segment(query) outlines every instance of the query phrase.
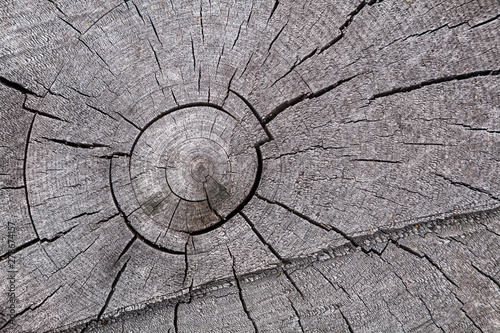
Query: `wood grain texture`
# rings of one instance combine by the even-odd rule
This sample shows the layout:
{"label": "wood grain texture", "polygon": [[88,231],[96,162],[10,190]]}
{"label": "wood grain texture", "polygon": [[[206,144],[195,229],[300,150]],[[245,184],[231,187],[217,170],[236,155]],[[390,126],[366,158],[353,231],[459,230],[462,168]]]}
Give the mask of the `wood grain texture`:
{"label": "wood grain texture", "polygon": [[5,1],[0,6],[0,279],[5,282],[0,304],[0,332],[383,332],[495,332],[500,330],[500,98],[499,1],[360,1],[222,0],[180,1],[176,0],[76,1]]}

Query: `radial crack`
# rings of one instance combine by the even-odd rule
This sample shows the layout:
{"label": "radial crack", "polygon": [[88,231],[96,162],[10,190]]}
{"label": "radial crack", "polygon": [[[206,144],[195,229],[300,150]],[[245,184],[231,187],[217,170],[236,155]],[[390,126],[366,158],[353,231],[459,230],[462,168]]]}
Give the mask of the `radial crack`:
{"label": "radial crack", "polygon": [[437,173],[435,173],[435,175],[447,181],[451,184],[455,186],[462,186],[474,191],[488,195],[491,199],[498,201],[500,201],[500,198],[497,197],[492,194],[488,191],[480,188],[475,187],[463,182],[455,181],[441,174]]}
{"label": "radial crack", "polygon": [[45,242],[51,243],[65,235],[72,231],[75,228],[79,226],[79,224],[77,224],[64,231],[59,232],[50,238],[44,238],[39,240],[41,244],[42,243],[47,243]]}
{"label": "radial crack", "polygon": [[134,1],[131,1],[135,8],[137,13],[145,25],[145,23],[146,23],[143,16],[139,10],[139,9],[135,3]]}
{"label": "radial crack", "polygon": [[300,328],[303,333],[305,332],[304,328],[302,324],[300,316],[297,310],[293,304],[293,303],[289,298],[289,302],[294,312],[296,317],[297,317],[298,323]]}
{"label": "radial crack", "polygon": [[64,15],[67,16],[59,7],[56,2],[51,0],[46,0],[49,2],[54,5],[54,6],[56,9],[57,10]]}
{"label": "radial crack", "polygon": [[228,83],[226,94],[223,100],[222,105],[223,107],[226,101],[229,96],[230,91],[232,91],[231,89],[231,85],[236,73],[237,72],[238,68],[236,68],[233,73]]}
{"label": "radial crack", "polygon": [[256,193],[255,196],[260,199],[270,204],[274,204],[279,206],[299,217],[304,220],[324,230],[328,231],[332,230],[330,226],[323,224],[312,219],[303,214],[284,204],[280,202],[273,200],[268,199]]}
{"label": "radial crack", "polygon": [[231,48],[232,49],[233,49],[237,42],[240,36],[242,26],[243,26],[244,21],[243,20],[239,27],[237,35],[235,39]]}
{"label": "radial crack", "polygon": [[248,59],[248,61],[247,61],[243,70],[239,76],[240,79],[247,70],[252,59],[254,55],[254,53],[252,52]]}
{"label": "radial crack", "polygon": [[201,88],[201,83],[202,71],[201,67],[203,66],[200,66],[198,75],[198,93],[200,92]]}
{"label": "radial crack", "polygon": [[339,229],[335,227],[330,225],[326,225],[317,221],[316,221],[309,217],[278,201],[268,199],[256,193],[255,196],[260,199],[268,203],[277,205],[292,213],[297,216],[310,223],[324,230],[328,231],[332,231],[332,230],[341,236],[351,244],[355,247],[359,247],[360,246],[357,242],[355,238],[350,236],[346,233]]}
{"label": "radial crack", "polygon": [[484,132],[495,134],[500,133],[500,131],[496,130],[491,130],[487,128],[481,128],[473,127],[470,125],[463,124],[457,123],[453,125],[455,125],[463,127],[468,130],[473,131],[486,131]]}
{"label": "radial crack", "polygon": [[100,109],[91,105],[87,103],[86,104],[87,106],[92,109],[112,119],[116,121],[117,119]]}
{"label": "radial crack", "polygon": [[174,311],[173,326],[174,324],[174,332],[177,333],[178,331],[178,310],[180,303],[181,302],[179,302],[175,304]]}
{"label": "radial crack", "polygon": [[57,267],[56,271],[51,274],[51,276],[55,273],[65,268],[69,265],[77,258],[82,254],[86,252],[89,248],[93,246],[100,237],[100,235],[98,235],[87,247],[76,254],[72,259],[62,266],[60,267],[56,264],[48,254],[45,248],[42,245],[42,249],[52,262],[53,263],[55,267]]}
{"label": "radial crack", "polygon": [[97,143],[84,143],[72,142],[65,140],[55,139],[43,137],[43,139],[45,139],[49,141],[65,145],[76,148],[90,149],[99,148],[112,148],[108,145]]}
{"label": "radial crack", "polygon": [[458,288],[460,288],[442,269],[439,265],[435,262],[425,253],[420,254],[416,251],[406,246],[401,244],[397,241],[391,240],[397,247],[421,259],[424,259],[440,272],[448,282],[449,282],[453,285]]}
{"label": "radial crack", "polygon": [[241,95],[235,91],[231,89],[228,90],[231,92],[241,99],[247,106],[251,111],[253,114],[257,119],[266,133],[268,137],[268,141],[274,140],[273,136],[272,135],[264,122],[262,118],[255,108],[251,105],[249,101]]}
{"label": "radial crack", "polygon": [[432,322],[433,322],[435,326],[439,328],[442,331],[440,332],[445,332],[443,328],[437,324],[432,313],[427,305],[424,301],[419,295],[418,297],[419,299],[426,309]]}
{"label": "radial crack", "polygon": [[163,73],[163,71],[159,60],[156,52],[153,46],[149,40],[148,41],[148,42],[153,53],[157,64],[161,73]]}
{"label": "radial crack", "polygon": [[[131,247],[137,239],[137,235],[134,235],[131,239],[126,245],[118,257],[115,261],[115,264],[122,258]],[[128,261],[130,258],[126,260]]]}
{"label": "radial crack", "polygon": [[164,46],[163,45],[160,39],[157,31],[155,25],[154,25],[152,20],[150,16],[148,16],[151,26],[157,39],[160,44],[160,45]]}
{"label": "radial crack", "polygon": [[344,320],[347,326],[350,333],[354,333],[354,331],[349,321],[340,308],[339,307],[339,312]]}
{"label": "radial crack", "polygon": [[500,18],[500,14],[497,15],[491,18],[476,24],[468,29],[473,29],[486,24],[496,20],[496,19]]}
{"label": "radial crack", "polygon": [[287,271],[288,270],[283,269],[283,274],[291,284],[297,291],[300,295],[301,297],[305,299],[306,298],[304,294],[293,279],[292,279],[290,275]]}
{"label": "radial crack", "polygon": [[329,92],[344,83],[348,82],[356,77],[361,74],[357,74],[350,77],[336,82],[315,92],[311,93],[303,93],[289,100],[282,103],[275,108],[268,114],[263,118],[263,123],[266,124],[273,120],[275,117],[288,108],[293,106],[301,102],[306,99],[312,99],[317,98]]}
{"label": "radial crack", "polygon": [[200,1],[200,24],[202,40],[203,45],[205,43],[205,39],[203,23],[203,10],[202,1]]}
{"label": "radial crack", "polygon": [[[106,12],[104,13],[87,28],[82,34],[82,36],[84,35],[92,28],[101,20],[106,16],[113,11],[118,7],[122,5],[122,3],[117,3],[117,4]],[[124,1],[127,6],[128,8],[128,6],[127,2],[130,0],[125,0],[127,1]]]}
{"label": "radial crack", "polygon": [[410,38],[414,37],[418,37],[438,31],[446,27],[450,30],[461,26],[468,23],[469,22],[465,21],[452,26],[449,26],[449,24],[444,24],[436,28],[427,30],[420,33],[412,34],[405,37],[398,38],[394,40],[388,44],[380,48],[379,50],[381,50],[399,41],[401,42],[405,41]]}
{"label": "radial crack", "polygon": [[195,72],[196,70],[196,59],[195,55],[194,42],[192,36],[191,37],[191,47],[193,62],[193,68]]}
{"label": "radial crack", "polygon": [[121,152],[115,152],[109,155],[107,155],[95,156],[95,157],[103,159],[111,159],[117,157],[127,157],[131,156],[127,153]]}
{"label": "radial crack", "polygon": [[315,267],[313,267],[335,290],[341,289],[350,299],[351,296],[343,286],[339,284],[337,285],[334,284],[322,271]]}
{"label": "radial crack", "polygon": [[1,256],[0,257],[0,262],[1,262],[6,259],[10,256],[12,256],[24,249],[29,247],[39,242],[39,239],[37,238],[29,241],[20,245],[17,247],[5,253]]}
{"label": "radial crack", "polygon": [[235,266],[235,259],[231,252],[229,248],[227,248],[228,251],[232,260],[232,269],[234,277],[238,291],[238,293],[242,307],[253,327],[255,332],[259,332],[256,324],[249,311],[246,303],[244,299],[242,289],[240,283],[240,281],[236,273]]}
{"label": "radial crack", "polygon": [[386,160],[376,159],[371,159],[357,158],[350,161],[363,162],[371,162],[384,163],[395,164],[399,164],[403,162],[399,161]]}
{"label": "radial crack", "polygon": [[[210,199],[208,193],[206,189],[206,184],[207,180],[203,182],[203,188],[205,193],[207,204],[211,212],[217,216],[221,221],[225,221],[226,219],[226,218],[219,214],[212,205],[210,201]],[[206,178],[210,177],[210,178],[214,179],[212,177],[208,176]],[[214,180],[219,186],[221,184],[219,184]]]}
{"label": "radial crack", "polygon": [[99,313],[96,320],[99,321],[104,313],[114,293],[117,284],[128,263],[129,259],[128,259],[117,274],[113,282],[112,283],[110,292],[109,292],[104,304]]}
{"label": "radial crack", "polygon": [[66,220],[63,221],[66,222],[76,219],[77,219],[84,216],[89,216],[97,214],[102,210],[97,210],[99,211],[89,212],[85,212],[72,217]]}
{"label": "radial crack", "polygon": [[285,23],[283,27],[281,28],[277,34],[273,39],[270,44],[267,51],[269,53],[272,47],[279,37],[287,25],[288,23],[289,22]]}
{"label": "radial crack", "polygon": [[218,61],[216,67],[216,72],[217,74],[220,64],[220,62],[224,53],[225,46],[225,42],[222,47],[221,52],[219,55]]}
{"label": "radial crack", "polygon": [[172,89],[171,92],[173,98],[176,105],[179,106],[179,104],[173,91]]}
{"label": "radial crack", "polygon": [[66,120],[50,114],[37,110],[31,108],[26,105],[28,95],[39,97],[44,97],[26,88],[20,84],[9,80],[4,77],[0,77],[0,84],[12,89],[16,90],[20,92],[24,95],[24,100],[21,107],[25,110],[34,114],[57,120],[66,122]]}
{"label": "radial crack", "polygon": [[485,277],[490,280],[495,284],[496,284],[499,289],[500,289],[500,282],[496,280],[493,276],[486,273],[473,264],[471,262],[471,266],[479,273]]}
{"label": "radial crack", "polygon": [[275,2],[272,9],[269,17],[266,24],[267,25],[273,16],[279,4],[279,0],[275,0]]}
{"label": "radial crack", "polygon": [[258,230],[248,217],[242,212],[239,212],[240,216],[246,221],[252,230],[259,239],[270,251],[280,262],[283,262],[283,259],[281,255],[268,243],[260,233]]}
{"label": "radial crack", "polygon": [[320,49],[319,54],[320,54],[334,45],[344,37],[346,29],[347,29],[352,22],[354,18],[367,4],[371,6],[372,5],[377,2],[376,0],[372,0],[367,3],[366,1],[362,1],[357,7],[357,8],[348,15],[348,19],[341,25],[339,29],[340,31],[340,35],[336,37]]}
{"label": "radial crack", "polygon": [[24,185],[20,186],[11,186],[1,187],[0,190],[13,190],[24,189]]}
{"label": "radial crack", "polygon": [[7,78],[3,77],[0,76],[0,83],[7,87],[18,91],[26,95],[26,94],[35,96],[39,97],[43,97],[26,88],[20,84],[9,80]]}
{"label": "radial crack", "polygon": [[500,74],[500,69],[496,70],[488,70],[478,71],[448,76],[432,79],[415,84],[409,86],[396,88],[383,92],[373,95],[369,100],[374,100],[378,98],[389,96],[400,93],[404,93],[419,89],[428,86],[447,82],[465,80],[472,78],[479,77],[495,76]]}
{"label": "radial crack", "polygon": [[0,327],[0,331],[1,331],[12,322],[15,322],[15,320],[29,310],[33,311],[40,307],[49,299],[54,296],[56,292],[60,290],[61,287],[62,289],[62,285],[61,285],[54,291],[45,298],[38,304],[34,306],[32,304],[13,316]]}
{"label": "radial crack", "polygon": [[187,278],[189,266],[188,265],[188,253],[187,248],[188,250],[188,244],[191,237],[190,235],[189,235],[186,241],[185,246],[185,254],[184,252],[185,266],[184,273],[183,282],[182,284],[184,285]]}
{"label": "radial crack", "polygon": [[[460,309],[460,311],[470,320],[473,325],[474,326],[482,333],[484,332],[479,325],[477,325],[473,319],[474,318],[471,318],[469,314],[463,309],[463,306]],[[463,303],[461,304],[463,305]]]}
{"label": "radial crack", "polygon": [[[293,156],[299,154],[306,153],[320,149],[323,150],[333,150],[348,149],[352,147],[348,146],[337,146],[339,147],[333,146],[326,146],[326,147],[322,145],[313,145],[305,149],[290,152],[284,153],[282,153],[276,156],[271,156],[263,158],[263,160],[278,159],[279,159],[285,156]],[[372,161],[374,160],[369,160]]]}
{"label": "radial crack", "polygon": [[70,22],[59,16],[57,17],[69,26],[74,30],[80,35],[83,33],[72,24]]}
{"label": "radial crack", "polygon": [[142,131],[142,129],[130,120],[120,113],[118,113],[119,116],[128,123],[137,129],[137,130]]}
{"label": "radial crack", "polygon": [[270,87],[272,87],[278,82],[291,73],[296,67],[300,65],[308,59],[315,55],[318,51],[318,48],[316,48],[304,57],[301,59],[295,62],[288,71],[275,81],[271,85]]}
{"label": "radial crack", "polygon": [[174,309],[174,319],[173,317],[174,332],[178,333],[177,332],[179,331],[178,324],[178,309],[181,304],[189,304],[192,302],[193,296],[192,292],[193,288],[193,280],[191,280],[191,283],[189,288],[188,291],[189,299],[188,297],[187,301],[183,300],[178,300],[180,301],[176,302]]}
{"label": "radial crack", "polygon": [[98,224],[106,222],[118,216],[121,213],[116,213],[110,216],[100,220],[95,223],[96,224]]}

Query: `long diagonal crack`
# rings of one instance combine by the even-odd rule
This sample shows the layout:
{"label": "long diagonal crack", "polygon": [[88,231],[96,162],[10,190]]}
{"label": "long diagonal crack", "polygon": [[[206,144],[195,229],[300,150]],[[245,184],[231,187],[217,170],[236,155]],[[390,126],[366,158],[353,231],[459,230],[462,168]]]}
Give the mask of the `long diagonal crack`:
{"label": "long diagonal crack", "polygon": [[299,313],[293,304],[293,303],[289,298],[289,302],[291,307],[294,312],[294,313],[297,318],[298,323],[301,330],[301,332],[305,332]]}
{"label": "long diagonal crack", "polygon": [[281,80],[292,72],[293,72],[295,68],[303,63],[308,59],[315,55],[317,53],[318,49],[319,48],[316,48],[308,54],[301,59],[296,61],[285,74],[284,74],[279,78],[273,82],[270,86],[271,88]]}
{"label": "long diagonal crack", "polygon": [[450,26],[450,24],[448,23],[442,25],[436,28],[430,29],[424,31],[419,33],[415,33],[404,37],[397,38],[388,44],[379,48],[379,50],[381,50],[388,47],[393,44],[397,42],[402,42],[414,37],[420,37],[424,35],[433,33],[440,30],[444,28],[448,28],[449,30],[457,28],[463,25],[468,23],[466,20],[465,22],[461,22],[457,24]]}
{"label": "long diagonal crack", "polygon": [[488,191],[471,185],[463,182],[455,181],[441,174],[437,173],[435,173],[435,175],[447,181],[451,184],[455,186],[462,186],[467,188],[473,191],[485,194],[491,198],[492,199],[500,202],[500,198],[494,195]]}
{"label": "long diagonal crack", "polygon": [[14,322],[17,318],[21,316],[28,311],[28,310],[33,311],[42,306],[45,302],[56,294],[62,287],[62,285],[55,290],[41,301],[41,302],[36,305],[31,305],[27,307],[21,311],[17,313],[7,321],[0,327],[0,331],[1,331],[10,324]]}
{"label": "long diagonal crack", "polygon": [[[400,239],[412,235],[424,237],[427,233],[433,233],[437,234],[449,227],[456,228],[463,230],[468,226],[473,227],[479,225],[484,225],[479,220],[488,220],[500,217],[500,206],[482,211],[476,211],[451,215],[445,218],[439,217],[430,218],[426,221],[412,222],[406,226],[398,228],[381,230],[369,235],[356,236],[353,240],[362,247],[355,247],[349,242],[343,245],[333,247],[318,251],[305,258],[301,257],[291,258],[283,258],[283,263],[274,267],[237,275],[239,281],[256,281],[260,279],[267,278],[271,275],[277,278],[286,270],[312,266],[319,261],[331,260],[355,253],[355,251],[374,252],[373,250],[364,250],[363,248],[368,243],[368,246],[381,243],[386,245]],[[177,310],[180,304],[185,303],[186,295],[189,295],[190,302],[195,297],[203,297],[210,290],[216,290],[221,288],[229,283],[234,279],[222,278],[195,287],[191,284],[188,293],[184,293],[180,295],[173,295],[163,300],[175,305],[174,318],[175,330],[179,332]],[[410,253],[420,258],[422,255],[411,249],[408,249],[414,253]],[[474,232],[485,230],[484,228],[478,230],[474,228]],[[351,296],[345,291],[347,295]]]}
{"label": "long diagonal crack", "polygon": [[126,245],[118,257],[115,261],[115,264],[119,262],[120,259],[124,256],[134,243],[137,239],[137,235],[134,235],[131,239]]}
{"label": "long diagonal crack", "polygon": [[477,77],[495,76],[500,74],[500,69],[495,70],[488,70],[478,71],[448,76],[427,80],[419,83],[404,87],[400,87],[396,88],[376,94],[370,97],[370,101],[380,98],[389,96],[400,93],[404,93],[409,92],[428,86],[447,82],[465,80]]}
{"label": "long diagonal crack", "polygon": [[453,294],[456,299],[461,305],[460,309],[459,309],[467,318],[473,325],[475,327],[481,332],[484,332],[481,328],[473,319],[467,312],[463,307],[465,306],[465,304],[454,292]]}
{"label": "long diagonal crack", "polygon": [[236,273],[235,264],[235,259],[228,247],[227,249],[232,259],[232,269],[235,281],[238,291],[239,298],[242,305],[243,310],[247,316],[253,327],[255,332],[259,332],[258,328],[248,309],[248,307],[243,296],[243,294],[239,278]]}
{"label": "long diagonal crack", "polygon": [[322,53],[334,45],[338,42],[345,36],[345,32],[354,19],[355,16],[361,12],[366,5],[367,5],[371,6],[377,2],[377,0],[371,0],[369,1],[362,1],[357,7],[357,8],[348,15],[348,19],[341,25],[339,29],[340,31],[340,35],[335,38],[328,43],[320,49],[319,53]]}
{"label": "long diagonal crack", "polygon": [[332,231],[332,230],[340,235],[349,242],[356,247],[359,246],[353,237],[351,237],[341,230],[337,228],[330,225],[326,225],[315,220],[286,205],[280,202],[273,200],[268,199],[256,193],[255,196],[260,199],[268,203],[277,205],[281,207],[311,224],[316,226],[324,230],[328,231]]}
{"label": "long diagonal crack", "polygon": [[266,25],[267,25],[273,16],[279,4],[279,0],[275,0],[274,4],[269,17],[268,17]]}
{"label": "long diagonal crack", "polygon": [[339,309],[339,313],[340,313],[343,319],[347,326],[350,333],[354,333],[354,331],[351,325],[351,324],[347,318],[341,310],[342,309]]}
{"label": "long diagonal crack", "polygon": [[292,278],[286,268],[286,262],[280,254],[273,248],[271,244],[266,241],[262,235],[248,217],[242,212],[240,212],[240,216],[246,221],[252,230],[259,239],[269,250],[280,262],[282,265],[282,272],[285,276],[287,279],[298,292],[302,297],[305,297],[303,293]]}
{"label": "long diagonal crack", "polygon": [[115,278],[112,283],[111,287],[110,292],[109,292],[104,304],[99,313],[96,320],[99,321],[102,317],[114,293],[117,284],[122,274],[125,270],[127,266],[129,259],[124,263],[124,264],[117,274]]}
{"label": "long diagonal crack", "polygon": [[277,82],[281,80],[288,75],[297,67],[303,63],[308,59],[312,57],[317,54],[320,54],[330,48],[338,42],[345,36],[345,32],[349,26],[352,22],[355,16],[361,12],[363,8],[367,5],[371,6],[378,2],[380,2],[383,0],[372,0],[368,1],[363,1],[348,15],[348,19],[339,27],[340,34],[333,39],[321,48],[317,47],[308,54],[301,59],[296,61],[291,67],[288,71],[275,81],[270,87],[274,86]]}
{"label": "long diagonal crack", "polygon": [[27,94],[39,97],[43,97],[42,96],[26,88],[22,85],[16,82],[10,80],[4,77],[0,77],[0,84],[1,84],[7,87],[18,91],[25,95]]}
{"label": "long diagonal crack", "polygon": [[499,289],[500,291],[500,282],[493,277],[493,276],[486,273],[482,270],[477,267],[476,265],[472,264],[471,265],[475,270],[486,278],[493,282]]}
{"label": "long diagonal crack", "polygon": [[274,140],[273,136],[272,135],[268,129],[262,118],[255,108],[251,105],[249,101],[240,94],[235,91],[231,89],[229,89],[230,92],[234,94],[244,102],[251,111],[253,114],[257,119],[268,137],[268,139],[260,143],[262,144],[266,142]]}
{"label": "long diagonal crack", "polygon": [[10,256],[12,256],[21,251],[37,243],[38,243],[42,244],[47,242],[51,243],[62,237],[70,232],[80,224],[77,224],[64,231],[59,232],[50,238],[46,238],[46,237],[41,239],[37,237],[37,238],[28,241],[15,248],[8,251],[2,255],[0,257],[0,262],[6,259]]}
{"label": "long diagonal crack", "polygon": [[476,28],[483,25],[490,23],[500,18],[500,14],[497,15],[484,21],[478,23],[471,27],[470,28],[469,30],[472,29]]}
{"label": "long diagonal crack", "polygon": [[423,304],[427,311],[431,320],[435,326],[439,328],[441,332],[445,332],[443,328],[437,324],[433,315],[431,311],[426,303],[422,298],[422,297],[418,296],[420,297],[418,297],[421,303]]}
{"label": "long diagonal crack", "polygon": [[269,123],[271,121],[282,112],[290,107],[294,106],[307,99],[312,99],[317,98],[331,91],[341,85],[350,81],[361,74],[357,74],[352,76],[345,79],[340,80],[334,83],[315,92],[303,93],[295,97],[280,104],[276,107],[268,114],[262,118],[262,123],[265,124]]}
{"label": "long diagonal crack", "polygon": [[295,215],[308,222],[324,230],[328,231],[332,230],[330,226],[324,224],[316,221],[299,212],[292,208],[280,202],[273,200],[268,199],[257,193],[254,195],[261,200],[267,202],[267,203],[276,205],[281,207]]}
{"label": "long diagonal crack", "polygon": [[433,260],[425,253],[421,254],[407,246],[403,245],[396,241],[392,241],[397,247],[421,259],[424,259],[441,273],[445,279],[453,285],[458,288],[460,288],[460,286],[449,277],[437,263]]}
{"label": "long diagonal crack", "polygon": [[49,141],[75,148],[91,149],[98,148],[110,148],[110,146],[104,144],[96,143],[89,143],[69,142],[71,141],[57,139],[42,137],[44,139],[48,141]]}
{"label": "long diagonal crack", "polygon": [[245,220],[257,237],[258,237],[262,244],[264,244],[275,257],[281,262],[283,262],[283,259],[281,255],[266,241],[262,235],[255,226],[253,222],[242,212],[239,212],[240,216]]}
{"label": "long diagonal crack", "polygon": [[184,260],[185,264],[183,280],[183,285],[185,284],[188,274],[189,270],[189,266],[188,247],[189,241],[191,238],[191,236],[188,236],[188,237],[185,244],[185,249]]}

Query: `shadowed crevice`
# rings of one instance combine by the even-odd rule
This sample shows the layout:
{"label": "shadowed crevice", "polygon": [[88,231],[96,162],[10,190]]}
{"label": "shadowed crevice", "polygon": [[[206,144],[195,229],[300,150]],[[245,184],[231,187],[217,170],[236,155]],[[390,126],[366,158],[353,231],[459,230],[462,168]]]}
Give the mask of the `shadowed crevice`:
{"label": "shadowed crevice", "polygon": [[419,89],[424,87],[447,82],[465,80],[477,77],[495,76],[500,74],[500,69],[498,70],[486,70],[460,74],[456,75],[447,76],[439,78],[432,79],[415,84],[409,86],[396,88],[383,92],[373,95],[370,99],[370,101],[376,99],[393,95],[400,93],[404,93]]}

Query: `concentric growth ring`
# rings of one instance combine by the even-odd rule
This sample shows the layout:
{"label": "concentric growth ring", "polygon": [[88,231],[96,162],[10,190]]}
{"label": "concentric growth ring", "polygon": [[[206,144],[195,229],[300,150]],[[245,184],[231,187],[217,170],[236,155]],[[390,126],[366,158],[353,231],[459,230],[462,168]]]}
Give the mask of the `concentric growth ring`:
{"label": "concentric growth ring", "polygon": [[192,235],[205,233],[217,227],[238,212],[251,195],[258,182],[260,166],[260,155],[247,132],[230,113],[215,105],[206,104],[180,107],[166,112],[149,123],[141,132],[133,145],[128,166],[129,182],[135,201],[132,205],[130,197],[124,204],[128,207],[136,207],[128,215],[129,225],[145,240],[160,247],[178,251],[182,250],[188,237]]}

